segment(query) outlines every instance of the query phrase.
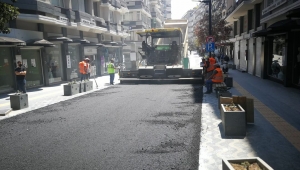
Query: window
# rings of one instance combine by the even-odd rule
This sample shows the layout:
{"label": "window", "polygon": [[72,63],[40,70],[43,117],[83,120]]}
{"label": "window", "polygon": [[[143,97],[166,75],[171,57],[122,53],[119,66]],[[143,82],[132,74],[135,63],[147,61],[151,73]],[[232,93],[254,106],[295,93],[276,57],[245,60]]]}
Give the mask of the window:
{"label": "window", "polygon": [[130,33],[130,40],[134,40],[134,34],[135,34],[132,30]]}
{"label": "window", "polygon": [[285,76],[286,60],[286,49],[285,34],[283,35],[274,36],[273,44],[273,48],[272,53],[270,57],[272,57],[271,63],[269,63],[269,75],[277,79],[282,80],[283,80]]}
{"label": "window", "polygon": [[137,11],[137,20],[141,20],[141,12],[139,11]]}
{"label": "window", "polygon": [[114,23],[114,12],[112,11],[110,11],[110,22],[113,23]]}
{"label": "window", "polygon": [[267,6],[271,6],[269,5],[273,4],[274,0],[267,0]]}
{"label": "window", "polygon": [[64,5],[63,0],[51,0],[51,4],[55,6],[62,7],[63,9]]}
{"label": "window", "polygon": [[74,10],[78,10],[79,8],[78,0],[71,0],[72,6],[73,11]]}
{"label": "window", "polygon": [[99,17],[98,8],[98,3],[97,2],[93,2],[94,11],[94,15],[98,17]]}

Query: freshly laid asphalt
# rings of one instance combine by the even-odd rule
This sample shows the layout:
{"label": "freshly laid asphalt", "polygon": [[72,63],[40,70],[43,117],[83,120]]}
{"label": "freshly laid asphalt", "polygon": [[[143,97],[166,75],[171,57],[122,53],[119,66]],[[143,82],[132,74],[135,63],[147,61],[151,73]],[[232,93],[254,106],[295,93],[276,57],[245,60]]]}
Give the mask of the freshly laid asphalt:
{"label": "freshly laid asphalt", "polygon": [[41,169],[93,169],[110,170],[172,169],[197,169],[199,164],[199,154],[202,90],[201,86],[181,85],[117,85],[101,90],[25,113],[1,121],[0,130],[0,170],[13,169],[26,169],[30,170]]}

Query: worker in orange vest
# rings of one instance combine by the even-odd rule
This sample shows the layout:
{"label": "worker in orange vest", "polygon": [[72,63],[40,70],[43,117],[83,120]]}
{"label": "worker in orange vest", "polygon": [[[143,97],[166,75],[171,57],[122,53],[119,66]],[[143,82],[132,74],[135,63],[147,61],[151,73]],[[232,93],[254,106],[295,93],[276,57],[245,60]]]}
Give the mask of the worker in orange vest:
{"label": "worker in orange vest", "polygon": [[210,57],[211,58],[209,58],[207,63],[208,63],[206,71],[207,75],[206,73],[207,78],[211,76],[213,71],[214,71],[215,67],[214,69],[214,64],[216,64],[216,60],[212,54]]}
{"label": "worker in orange vest", "polygon": [[89,60],[88,58],[85,58],[83,61],[79,62],[79,71],[81,75],[81,81],[84,80],[88,79],[87,78],[88,68],[87,62],[88,64]]}
{"label": "worker in orange vest", "polygon": [[212,87],[213,83],[222,83],[223,81],[223,73],[222,69],[221,69],[219,64],[214,64],[213,67],[214,65],[214,70],[211,76],[207,79],[205,83],[206,84],[207,92],[206,90],[205,94],[208,94],[212,92]]}

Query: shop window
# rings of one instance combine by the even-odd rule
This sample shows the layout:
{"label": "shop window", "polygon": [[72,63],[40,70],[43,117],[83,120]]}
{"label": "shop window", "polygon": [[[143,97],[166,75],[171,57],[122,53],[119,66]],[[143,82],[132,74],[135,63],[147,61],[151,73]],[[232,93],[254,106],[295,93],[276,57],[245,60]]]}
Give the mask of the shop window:
{"label": "shop window", "polygon": [[286,66],[286,48],[285,35],[278,35],[280,36],[275,36],[273,42],[272,59],[270,64],[269,75],[277,79],[282,80],[283,80],[285,76]]}
{"label": "shop window", "polygon": [[55,44],[55,47],[47,48],[46,49],[47,62],[48,68],[45,68],[47,72],[48,70],[48,76],[49,82],[50,84],[55,82],[59,82],[62,81],[62,70],[61,53],[61,45],[59,44]]}
{"label": "shop window", "polygon": [[75,45],[71,44],[68,47],[68,57],[69,61],[67,61],[67,78],[68,80],[75,79],[79,77],[79,74],[78,65],[80,61],[79,49],[79,45]]}
{"label": "shop window", "polygon": [[21,55],[22,61],[26,68],[26,87],[32,87],[39,86],[43,84],[43,80],[42,69],[41,63],[40,50],[34,49],[36,50],[21,49]]}
{"label": "shop window", "polygon": [[14,88],[14,80],[15,78],[14,69],[16,66],[17,65],[13,65],[12,62],[11,49],[7,47],[3,48],[4,47],[0,47],[0,85],[0,92],[12,91]]}

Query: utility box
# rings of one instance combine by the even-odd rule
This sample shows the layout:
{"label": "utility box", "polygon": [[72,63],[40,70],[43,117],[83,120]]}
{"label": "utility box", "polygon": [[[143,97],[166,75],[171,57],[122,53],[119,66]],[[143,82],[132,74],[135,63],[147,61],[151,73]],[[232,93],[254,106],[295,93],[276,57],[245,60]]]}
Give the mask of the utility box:
{"label": "utility box", "polygon": [[27,108],[29,106],[28,99],[28,95],[26,94],[21,93],[19,94],[10,95],[10,100],[11,108],[14,110],[19,110],[25,108]]}
{"label": "utility box", "polygon": [[224,81],[227,87],[233,87],[233,78],[231,77],[226,77],[225,76]]}
{"label": "utility box", "polygon": [[183,63],[184,69],[188,69],[189,67],[189,58],[183,58]]}

